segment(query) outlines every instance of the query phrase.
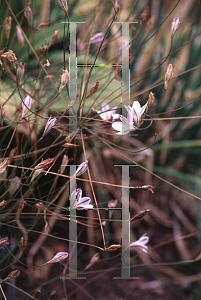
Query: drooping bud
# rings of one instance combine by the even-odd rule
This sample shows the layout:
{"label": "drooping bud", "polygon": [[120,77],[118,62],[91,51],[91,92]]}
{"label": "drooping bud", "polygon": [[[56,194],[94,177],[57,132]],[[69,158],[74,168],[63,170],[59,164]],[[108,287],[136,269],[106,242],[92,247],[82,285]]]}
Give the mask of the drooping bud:
{"label": "drooping bud", "polygon": [[17,33],[17,38],[18,42],[22,49],[24,46],[24,36],[23,36],[21,28],[17,25],[16,27]]}
{"label": "drooping bud", "polygon": [[51,40],[50,44],[49,45],[49,49],[51,47],[57,42],[60,30],[58,29],[57,31],[56,29]]}
{"label": "drooping bud", "polygon": [[26,114],[30,111],[32,104],[32,99],[29,95],[27,96],[26,96],[24,100],[22,102],[22,119],[24,118]]}
{"label": "drooping bud", "polygon": [[49,59],[48,61],[47,59],[44,65],[44,67],[48,68],[50,65]]}
{"label": "drooping bud", "polygon": [[46,135],[50,132],[53,127],[53,125],[54,127],[57,121],[57,119],[55,118],[51,118],[51,116],[50,116],[47,122],[42,136],[44,137]]}
{"label": "drooping bud", "polygon": [[95,84],[90,90],[86,97],[86,99],[95,93],[98,89],[99,85],[99,81],[98,80]]}
{"label": "drooping bud", "polygon": [[42,23],[38,25],[34,31],[35,32],[39,30],[43,30],[42,29],[50,24],[50,22],[46,22],[48,23]]}
{"label": "drooping bud", "polygon": [[149,9],[149,8],[147,5],[141,16],[140,25],[140,27],[142,27],[146,21],[148,17]]}
{"label": "drooping bud", "polygon": [[65,13],[68,18],[68,7],[67,0],[58,0],[58,3]]}
{"label": "drooping bud", "polygon": [[41,48],[40,46],[40,48],[39,60],[41,60],[42,59],[44,55],[46,50],[47,50],[48,46],[46,45]]}
{"label": "drooping bud", "polygon": [[154,103],[155,97],[153,93],[151,91],[149,94],[148,103],[147,101],[147,106],[148,108],[152,106]]}
{"label": "drooping bud", "polygon": [[106,251],[110,252],[115,251],[121,248],[123,246],[120,244],[114,244],[105,249],[105,251]]}
{"label": "drooping bud", "polygon": [[81,175],[87,170],[88,164],[88,160],[86,160],[86,161],[79,165],[78,168],[73,176],[73,178],[77,177]]}
{"label": "drooping bud", "polygon": [[15,177],[9,180],[10,184],[9,192],[10,196],[13,196],[15,193],[19,188],[21,184],[21,179],[17,176],[15,176]]}
{"label": "drooping bud", "polygon": [[61,76],[61,83],[59,88],[59,92],[61,92],[66,85],[69,79],[69,74],[67,69],[65,70],[63,70],[63,74],[59,76]]}
{"label": "drooping bud", "polygon": [[24,14],[25,18],[26,18],[30,27],[32,27],[33,15],[33,13],[31,7],[28,5],[25,9]]}
{"label": "drooping bud", "polygon": [[68,257],[68,252],[58,252],[51,260],[46,263],[48,264],[49,263],[53,263],[60,262],[64,260]]}
{"label": "drooping bud", "polygon": [[21,64],[23,63],[21,61],[18,65],[17,72],[18,81],[20,81],[23,76],[24,76],[25,66]]}
{"label": "drooping bud", "polygon": [[5,171],[7,167],[10,162],[11,161],[7,158],[3,160],[0,164],[0,174],[4,173],[4,171]]}
{"label": "drooping bud", "polygon": [[182,23],[177,16],[176,19],[175,17],[172,21],[171,28],[171,38],[173,39],[174,36],[176,31],[178,28],[180,24],[181,23]]}
{"label": "drooping bud", "polygon": [[11,17],[10,16],[8,17],[4,20],[3,24],[7,39],[8,40],[10,35],[11,25]]}
{"label": "drooping bud", "polygon": [[133,221],[137,220],[145,216],[147,213],[147,212],[151,211],[149,209],[141,211],[134,215],[134,217],[130,220]]}
{"label": "drooping bud", "polygon": [[172,64],[169,64],[166,70],[164,81],[164,88],[167,89],[169,80],[172,78],[173,74],[173,68]]}
{"label": "drooping bud", "polygon": [[96,44],[101,44],[104,38],[104,34],[102,33],[98,33],[96,34],[91,38],[89,42],[91,45]]}
{"label": "drooping bud", "polygon": [[16,69],[17,57],[16,59],[15,53],[11,50],[9,50],[9,51],[2,54],[1,57],[7,58],[13,67],[15,69]]}

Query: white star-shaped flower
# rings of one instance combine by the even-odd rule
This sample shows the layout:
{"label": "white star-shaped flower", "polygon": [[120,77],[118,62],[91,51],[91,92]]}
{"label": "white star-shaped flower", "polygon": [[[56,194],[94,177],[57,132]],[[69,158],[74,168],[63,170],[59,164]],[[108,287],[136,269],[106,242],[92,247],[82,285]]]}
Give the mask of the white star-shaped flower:
{"label": "white star-shaped flower", "polygon": [[113,107],[110,111],[110,109],[109,105],[107,103],[103,103],[102,106],[101,110],[97,112],[102,119],[106,121],[112,120],[119,119],[119,114],[115,113],[118,107],[118,106]]}
{"label": "white star-shaped flower", "polygon": [[146,233],[144,234],[136,241],[130,244],[130,247],[137,247],[141,248],[143,252],[148,253],[148,246],[146,246],[147,242],[148,244],[149,238],[146,234]]}
{"label": "white star-shaped flower", "polygon": [[82,192],[81,188],[78,188],[76,189],[72,192],[70,197],[70,201],[72,201],[72,208],[80,208],[89,209],[93,208],[93,205],[89,204],[91,200],[89,197],[82,197]]}

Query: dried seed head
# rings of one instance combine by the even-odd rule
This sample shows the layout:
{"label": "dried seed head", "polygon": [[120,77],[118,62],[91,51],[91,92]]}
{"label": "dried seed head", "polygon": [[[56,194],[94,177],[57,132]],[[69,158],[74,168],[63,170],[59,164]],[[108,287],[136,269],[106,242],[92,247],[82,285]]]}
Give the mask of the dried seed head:
{"label": "dried seed head", "polygon": [[154,104],[155,97],[153,93],[151,91],[149,94],[148,103],[147,101],[147,106],[150,107]]}
{"label": "dried seed head", "polygon": [[164,81],[164,88],[167,89],[169,80],[172,78],[173,74],[173,68],[172,64],[169,64],[166,70]]}
{"label": "dried seed head", "polygon": [[41,60],[42,59],[44,55],[46,50],[47,50],[48,46],[46,45],[41,48],[40,46],[40,48],[39,60]]}
{"label": "dried seed head", "polygon": [[152,193],[154,193],[154,187],[151,185],[143,185],[141,188],[146,191],[148,191]]}
{"label": "dried seed head", "polygon": [[7,167],[10,162],[11,161],[7,158],[3,160],[0,164],[0,174],[4,173],[4,171],[5,171]]}
{"label": "dried seed head", "polygon": [[9,37],[11,28],[11,17],[10,16],[8,17],[4,20],[3,24],[7,39],[8,41]]}
{"label": "dried seed head", "polygon": [[67,258],[68,256],[68,252],[58,252],[51,260],[46,263],[48,264],[49,263],[53,263],[60,262]]}
{"label": "dried seed head", "polygon": [[149,9],[149,8],[147,5],[141,16],[140,27],[142,27],[146,21],[148,17]]}
{"label": "dried seed head", "polygon": [[19,82],[24,75],[25,67],[25,66],[24,64],[23,66],[21,61],[19,65],[18,63],[17,74],[18,80]]}
{"label": "dried seed head", "polygon": [[47,122],[42,136],[44,137],[46,135],[50,132],[53,127],[53,125],[54,127],[57,121],[57,119],[55,118],[51,118],[51,116],[50,116]]}
{"label": "dried seed head", "polygon": [[100,253],[95,253],[91,259],[89,263],[85,269],[86,271],[88,269],[93,265],[100,260]]}
{"label": "dried seed head", "polygon": [[0,247],[4,246],[5,245],[10,244],[7,242],[8,238],[8,237],[4,238],[1,238],[0,241]]}
{"label": "dried seed head", "polygon": [[105,249],[105,251],[112,252],[112,251],[116,251],[116,250],[121,248],[122,247],[121,244],[114,244]]}
{"label": "dried seed head", "polygon": [[78,147],[80,146],[76,144],[66,143],[62,146],[64,147],[67,148],[71,148]]}
{"label": "dried seed head", "polygon": [[19,270],[15,270],[11,272],[3,281],[4,282],[14,278],[16,278],[20,275],[20,271]]}
{"label": "dried seed head", "polygon": [[21,28],[18,26],[16,26],[17,34],[17,38],[18,42],[22,49],[24,46],[24,36],[23,36]]}
{"label": "dried seed head", "polygon": [[95,93],[98,89],[99,85],[99,81],[98,80],[95,84],[90,90],[86,97],[86,99]]}
{"label": "dried seed head", "polygon": [[58,3],[65,13],[68,18],[68,7],[67,0],[58,0]]}
{"label": "dried seed head", "polygon": [[19,250],[21,254],[22,255],[26,247],[26,241],[25,237],[21,237],[19,248]]}
{"label": "dried seed head", "polygon": [[13,51],[11,50],[9,50],[9,51],[2,54],[1,57],[7,58],[13,67],[15,70],[16,68],[17,59]]}
{"label": "dried seed head", "polygon": [[171,38],[173,39],[174,36],[176,31],[178,28],[180,24],[181,23],[182,23],[177,16],[176,19],[175,17],[172,21],[171,28]]}
{"label": "dried seed head", "polygon": [[22,119],[24,118],[26,114],[30,111],[32,104],[32,99],[29,95],[27,96],[26,96],[24,100],[22,102]]}
{"label": "dried seed head", "polygon": [[96,111],[92,106],[91,111],[91,113],[95,113]]}
{"label": "dried seed head", "polygon": [[104,38],[104,34],[102,33],[98,33],[96,34],[91,38],[89,43],[92,45],[95,44],[96,45],[97,44],[101,44]]}
{"label": "dried seed head", "polygon": [[42,169],[42,170],[50,165],[54,160],[54,158],[49,158],[45,160],[44,160],[40,163],[34,168],[35,170]]}
{"label": "dried seed head", "polygon": [[139,219],[145,216],[147,213],[147,212],[151,211],[149,209],[141,211],[136,214],[135,215],[131,220],[132,221],[138,220]]}
{"label": "dried seed head", "polygon": [[58,29],[57,31],[56,29],[53,35],[52,39],[49,45],[49,49],[51,47],[57,42],[60,30]]}
{"label": "dried seed head", "polygon": [[5,115],[5,112],[2,104],[0,104],[0,125],[2,128],[4,119]]}
{"label": "dried seed head", "polygon": [[61,76],[61,83],[59,88],[59,92],[61,92],[66,85],[69,79],[69,74],[67,69],[65,70],[63,70],[63,74],[59,76]]}
{"label": "dried seed head", "polygon": [[16,215],[16,220],[19,220],[20,216],[25,204],[26,204],[26,201],[22,200],[21,200],[19,203]]}
{"label": "dried seed head", "polygon": [[15,176],[15,177],[9,180],[10,184],[9,193],[10,197],[11,195],[12,197],[19,188],[21,184],[21,179],[17,176]]}
{"label": "dried seed head", "polygon": [[31,7],[28,5],[25,9],[24,14],[25,18],[26,18],[30,27],[32,27],[33,15],[33,13]]}

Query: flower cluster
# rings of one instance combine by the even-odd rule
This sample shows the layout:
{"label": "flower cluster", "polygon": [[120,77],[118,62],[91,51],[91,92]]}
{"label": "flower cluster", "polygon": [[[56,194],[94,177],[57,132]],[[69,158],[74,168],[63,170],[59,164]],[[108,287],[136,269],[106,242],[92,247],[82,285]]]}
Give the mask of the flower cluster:
{"label": "flower cluster", "polygon": [[128,134],[131,131],[135,129],[140,126],[141,119],[143,114],[144,114],[147,107],[147,103],[143,106],[141,107],[140,103],[138,101],[134,101],[132,107],[129,105],[124,105],[124,106],[127,111],[127,118],[123,117],[125,116],[120,115],[120,118],[121,122],[119,122],[119,121],[112,124],[112,126],[115,130],[119,131],[119,132],[115,134],[122,135]]}

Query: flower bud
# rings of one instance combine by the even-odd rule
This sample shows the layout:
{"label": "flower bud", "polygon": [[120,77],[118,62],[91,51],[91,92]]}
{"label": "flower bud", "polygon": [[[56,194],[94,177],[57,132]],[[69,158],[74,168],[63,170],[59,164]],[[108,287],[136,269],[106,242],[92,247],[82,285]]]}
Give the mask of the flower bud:
{"label": "flower bud", "polygon": [[48,264],[49,263],[53,263],[60,262],[67,258],[68,256],[68,252],[58,252],[51,260],[46,263]]}
{"label": "flower bud", "polygon": [[49,48],[55,44],[57,42],[60,30],[59,29],[55,31],[53,35],[52,39],[49,45]]}
{"label": "flower bud", "polygon": [[140,27],[142,27],[146,21],[148,17],[149,10],[149,6],[146,6],[146,7],[141,16],[140,25]]}
{"label": "flower bud", "polygon": [[87,170],[88,164],[88,160],[86,160],[86,161],[79,165],[77,170],[73,176],[73,178],[77,177],[81,175]]}
{"label": "flower bud", "polygon": [[7,167],[10,162],[11,161],[7,158],[3,160],[0,164],[0,174],[4,173],[4,171],[5,171]]}
{"label": "flower bud", "polygon": [[33,15],[33,13],[31,7],[28,5],[25,9],[24,14],[25,18],[26,18],[30,27],[32,27]]}
{"label": "flower bud", "polygon": [[16,278],[20,275],[20,271],[19,270],[15,270],[11,272],[3,281],[4,282],[10,280],[14,278]]}
{"label": "flower bud", "polygon": [[47,59],[44,65],[45,68],[48,68],[50,65],[49,59],[48,61]]}
{"label": "flower bud", "polygon": [[57,119],[55,118],[51,118],[51,116],[50,116],[47,122],[42,136],[44,137],[46,135],[50,132],[53,126],[55,126],[55,125],[57,121]]}
{"label": "flower bud", "polygon": [[150,107],[154,104],[155,97],[153,93],[151,91],[149,94],[148,103],[147,101],[147,106]]}
{"label": "flower bud", "polygon": [[47,50],[48,46],[46,45],[41,48],[40,46],[40,48],[39,60],[41,60],[42,59],[44,55],[46,50]]}
{"label": "flower bud", "polygon": [[17,38],[18,42],[22,49],[24,46],[24,36],[23,36],[21,28],[18,26],[16,26],[17,34]]}
{"label": "flower bud", "polygon": [[24,75],[25,67],[26,66],[22,65],[22,63],[21,61],[19,65],[18,63],[17,74],[18,80],[19,82]]}
{"label": "flower bud", "polygon": [[172,20],[171,29],[171,38],[173,39],[174,36],[176,31],[178,28],[180,24],[181,23],[183,22],[179,21],[179,18],[177,17]]}
{"label": "flower bud", "polygon": [[1,247],[8,244],[7,239],[8,241],[8,237],[4,238],[1,238],[0,241],[0,247]]}
{"label": "flower bud", "polygon": [[6,200],[4,200],[0,202],[0,211],[6,204]]}
{"label": "flower bud", "polygon": [[3,24],[7,39],[8,41],[9,37],[11,28],[11,17],[10,16],[8,17],[4,20]]}
{"label": "flower bud", "polygon": [[95,44],[101,44],[104,38],[104,34],[102,33],[98,33],[96,34],[91,38],[89,43],[92,45],[93,44],[97,45]]}
{"label": "flower bud", "polygon": [[173,74],[173,68],[172,64],[169,64],[166,70],[164,81],[164,88],[167,89],[169,80],[172,78]]}
{"label": "flower bud", "polygon": [[45,160],[44,160],[40,163],[34,168],[35,170],[42,169],[46,168],[46,167],[50,166],[50,165],[54,160],[54,158],[49,158]]}
{"label": "flower bud", "polygon": [[9,192],[10,196],[13,196],[15,193],[19,188],[21,184],[21,179],[17,176],[15,176],[15,177],[9,180],[10,181],[10,185]]}
{"label": "flower bud", "polygon": [[98,89],[99,85],[99,81],[98,80],[90,90],[86,97],[86,99],[95,93]]}
{"label": "flower bud", "polygon": [[0,125],[2,128],[5,114],[5,112],[2,104],[0,104]]}
{"label": "flower bud", "polygon": [[32,104],[32,98],[28,95],[22,102],[22,119],[24,118],[27,113],[28,113],[31,108]]}
{"label": "flower bud", "polygon": [[61,76],[61,83],[59,88],[59,92],[61,92],[66,85],[68,81],[69,77],[69,74],[67,69],[65,70],[63,70],[63,74],[59,76]]}
{"label": "flower bud", "polygon": [[68,165],[69,159],[67,155],[64,155],[62,161],[60,168],[60,173],[63,174],[66,168],[67,163]]}

